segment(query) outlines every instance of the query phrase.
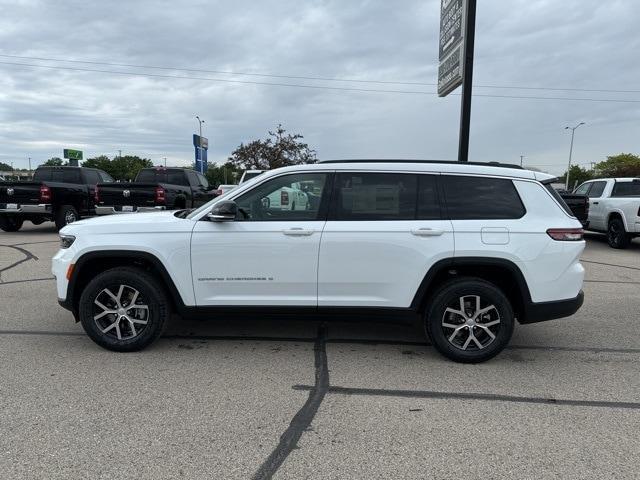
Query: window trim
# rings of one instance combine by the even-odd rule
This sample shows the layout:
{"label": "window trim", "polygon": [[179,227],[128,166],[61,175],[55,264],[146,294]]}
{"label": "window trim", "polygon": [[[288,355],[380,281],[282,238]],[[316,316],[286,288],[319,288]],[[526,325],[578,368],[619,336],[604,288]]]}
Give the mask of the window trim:
{"label": "window trim", "polygon": [[[304,171],[288,172],[281,175],[273,176],[268,178],[249,189],[242,192],[228,199],[237,203],[238,199],[248,194],[270,182],[290,176],[311,175],[326,175],[326,179],[318,211],[317,219],[288,219],[282,218],[271,220],[258,220],[242,219],[233,221],[244,223],[262,223],[285,222],[308,222],[327,221],[329,207],[329,203],[334,184],[335,172],[331,171],[319,170],[321,171]],[[206,215],[200,219],[206,219]]]}

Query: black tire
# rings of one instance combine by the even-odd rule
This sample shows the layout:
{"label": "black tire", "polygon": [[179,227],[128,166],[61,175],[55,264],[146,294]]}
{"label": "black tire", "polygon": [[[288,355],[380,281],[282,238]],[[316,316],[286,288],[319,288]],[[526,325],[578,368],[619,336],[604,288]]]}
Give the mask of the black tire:
{"label": "black tire", "polygon": [[[83,290],[79,304],[80,321],[87,335],[96,343],[105,349],[121,352],[139,351],[151,344],[161,335],[170,316],[170,309],[166,293],[162,285],[148,273],[141,269],[128,267],[118,267],[104,272],[95,277]],[[99,316],[105,311],[96,301],[115,313]],[[139,292],[134,303],[140,307],[132,308],[130,303],[133,299],[135,291]],[[119,303],[106,292],[107,289],[119,299]],[[146,305],[146,310],[141,305]]]}
{"label": "black tire", "polygon": [[32,224],[36,225],[36,226],[41,224],[45,222],[46,220],[45,218],[41,217],[36,217],[31,219]]}
{"label": "black tire", "polygon": [[[502,351],[510,341],[514,328],[514,315],[510,302],[503,292],[494,285],[482,279],[467,277],[463,277],[448,282],[436,292],[427,309],[425,321],[426,334],[436,349],[444,356],[454,361],[464,363],[477,363],[489,360]],[[477,312],[475,296],[480,298],[480,310],[491,309],[474,320]],[[460,301],[463,296],[465,317],[452,312],[451,310],[461,311]],[[456,326],[456,328],[448,328],[443,324]],[[473,337],[468,333],[473,331]]]}
{"label": "black tire", "polygon": [[19,231],[23,224],[23,220],[20,216],[8,215],[0,215],[0,229],[6,232],[14,232]]}
{"label": "black tire", "polygon": [[628,247],[631,241],[631,237],[626,231],[622,219],[616,217],[610,220],[608,225],[607,234],[607,240],[610,247],[617,249],[624,249]]}
{"label": "black tire", "polygon": [[57,211],[55,215],[55,221],[56,229],[59,230],[67,225],[81,219],[77,211],[74,206],[68,205],[62,205]]}

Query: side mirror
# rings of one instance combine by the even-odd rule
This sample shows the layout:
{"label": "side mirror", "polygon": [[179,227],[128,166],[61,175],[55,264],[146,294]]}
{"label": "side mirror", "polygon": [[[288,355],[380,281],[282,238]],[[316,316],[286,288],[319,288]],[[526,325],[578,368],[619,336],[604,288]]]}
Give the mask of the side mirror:
{"label": "side mirror", "polygon": [[211,221],[221,222],[226,221],[234,221],[236,218],[238,210],[237,204],[233,201],[224,201],[217,204],[212,208],[211,212],[207,214],[207,218]]}

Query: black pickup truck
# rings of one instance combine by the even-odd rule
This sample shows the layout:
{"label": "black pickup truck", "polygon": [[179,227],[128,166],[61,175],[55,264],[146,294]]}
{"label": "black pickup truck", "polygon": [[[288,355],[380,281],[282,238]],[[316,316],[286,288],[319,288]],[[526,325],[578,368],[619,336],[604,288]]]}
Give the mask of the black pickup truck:
{"label": "black pickup truck", "polygon": [[199,173],[191,169],[155,167],[143,169],[139,172],[134,182],[123,182],[98,184],[96,190],[96,211],[98,215],[145,212],[199,207],[216,196],[217,192],[211,189],[206,178]]}
{"label": "black pickup truck", "polygon": [[0,229],[6,232],[18,231],[26,219],[37,225],[47,221],[54,221],[58,230],[81,217],[95,214],[95,206],[94,202],[95,186],[100,182],[113,182],[112,177],[105,172],[97,169],[78,167],[38,167],[34,174],[33,181],[17,182],[0,182]]}

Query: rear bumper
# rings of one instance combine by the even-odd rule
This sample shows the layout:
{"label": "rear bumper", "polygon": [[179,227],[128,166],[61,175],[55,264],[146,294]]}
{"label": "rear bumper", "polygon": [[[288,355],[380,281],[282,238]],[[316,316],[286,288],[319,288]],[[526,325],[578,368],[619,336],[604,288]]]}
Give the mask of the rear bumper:
{"label": "rear bumper", "polygon": [[522,324],[527,324],[562,318],[571,316],[579,310],[584,301],[584,292],[582,290],[575,298],[564,300],[548,302],[538,302],[540,303],[529,302],[524,306],[524,310],[519,322]]}
{"label": "rear bumper", "polygon": [[48,214],[52,214],[52,204],[40,204],[34,205],[32,204],[28,205],[22,204],[18,204],[18,209],[10,208],[6,208],[7,204],[0,204],[0,213],[7,214],[42,214],[44,215]]}
{"label": "rear bumper", "polygon": [[166,210],[166,206],[144,207],[136,207],[135,206],[136,210],[129,212],[124,212],[120,209],[119,211],[116,206],[96,206],[96,214],[99,215],[125,214],[138,213],[143,213],[161,211]]}

